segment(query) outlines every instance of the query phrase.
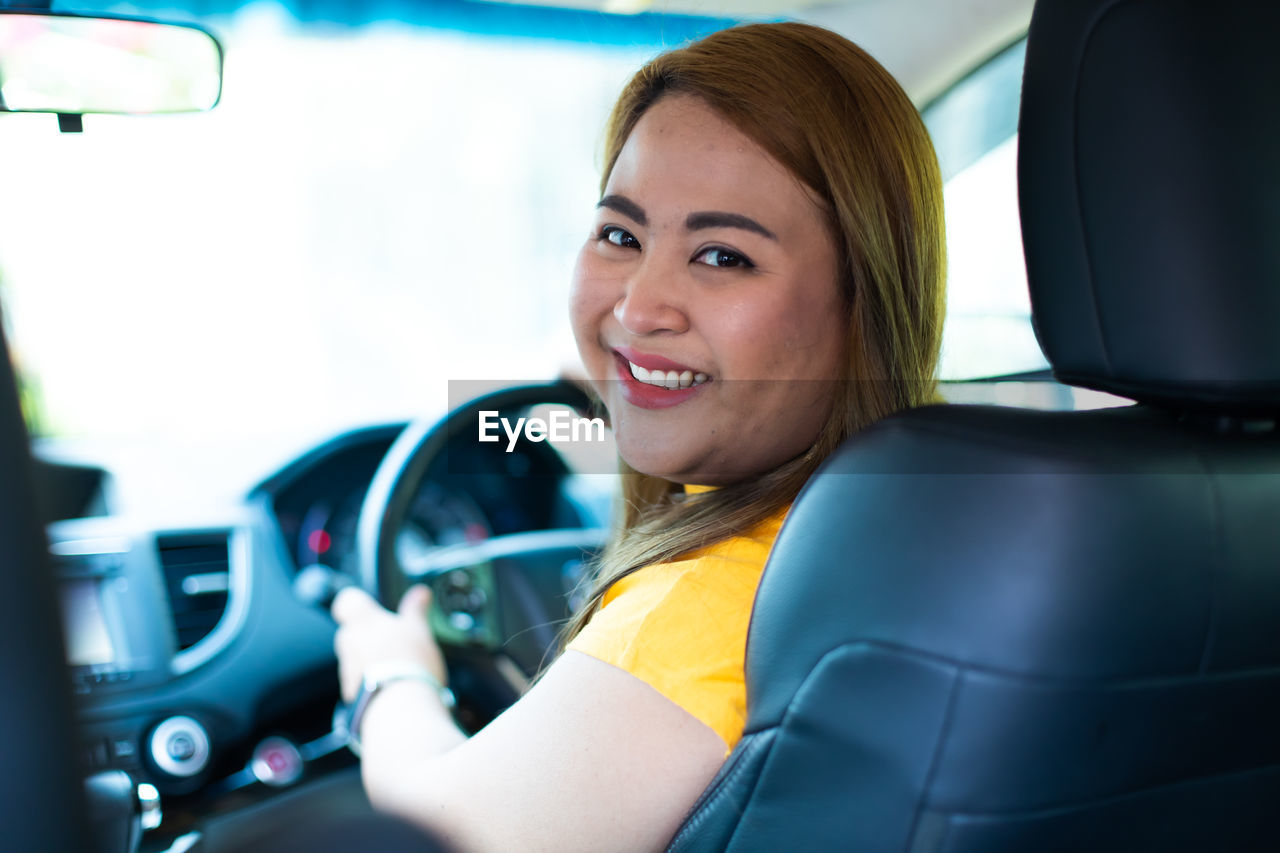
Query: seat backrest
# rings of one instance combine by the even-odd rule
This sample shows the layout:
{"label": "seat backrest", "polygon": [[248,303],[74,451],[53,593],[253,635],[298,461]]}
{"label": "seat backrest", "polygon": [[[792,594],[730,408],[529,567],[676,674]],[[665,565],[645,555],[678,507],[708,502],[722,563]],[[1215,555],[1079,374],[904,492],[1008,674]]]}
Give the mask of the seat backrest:
{"label": "seat backrest", "polygon": [[1280,7],[1246,0],[1042,0],[1033,14],[1024,79],[1018,176],[1036,332],[1060,380],[1132,396],[1139,405],[1092,412],[1050,413],[992,407],[936,406],[899,414],[854,437],[830,459],[797,500],[770,557],[753,612],[747,652],[748,718],[745,736],[671,844],[674,850],[1110,851],[1274,849],[1280,786],[1280,337],[1280,135]]}

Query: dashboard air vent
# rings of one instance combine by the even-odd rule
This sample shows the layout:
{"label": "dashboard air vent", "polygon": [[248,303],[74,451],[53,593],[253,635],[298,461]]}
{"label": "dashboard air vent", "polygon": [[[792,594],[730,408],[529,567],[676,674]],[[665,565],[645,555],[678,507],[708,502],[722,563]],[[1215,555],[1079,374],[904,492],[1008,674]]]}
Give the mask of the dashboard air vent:
{"label": "dashboard air vent", "polygon": [[179,650],[188,649],[213,631],[227,607],[230,575],[228,537],[223,535],[164,537],[158,541],[160,562],[164,572],[168,596]]}

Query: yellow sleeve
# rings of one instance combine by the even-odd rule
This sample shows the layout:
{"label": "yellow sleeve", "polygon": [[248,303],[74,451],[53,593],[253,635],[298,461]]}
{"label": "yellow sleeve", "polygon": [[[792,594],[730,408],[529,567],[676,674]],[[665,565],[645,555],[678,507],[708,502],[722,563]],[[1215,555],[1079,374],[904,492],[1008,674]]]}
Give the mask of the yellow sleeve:
{"label": "yellow sleeve", "polygon": [[589,655],[637,676],[715,731],[731,749],[741,737],[747,716],[744,666],[746,637],[752,606],[769,544],[748,548],[717,549],[696,558],[645,567],[613,585],[605,597],[603,606],[567,648]]}

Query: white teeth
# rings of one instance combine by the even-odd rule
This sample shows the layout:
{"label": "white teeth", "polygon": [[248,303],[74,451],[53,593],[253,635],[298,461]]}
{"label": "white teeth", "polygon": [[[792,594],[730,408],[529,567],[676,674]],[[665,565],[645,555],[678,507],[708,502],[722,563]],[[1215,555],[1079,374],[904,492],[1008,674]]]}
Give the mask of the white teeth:
{"label": "white teeth", "polygon": [[628,361],[629,368],[634,378],[644,383],[673,390],[692,387],[706,382],[709,378],[706,373],[695,373],[689,369],[682,372],[672,371],[650,370]]}

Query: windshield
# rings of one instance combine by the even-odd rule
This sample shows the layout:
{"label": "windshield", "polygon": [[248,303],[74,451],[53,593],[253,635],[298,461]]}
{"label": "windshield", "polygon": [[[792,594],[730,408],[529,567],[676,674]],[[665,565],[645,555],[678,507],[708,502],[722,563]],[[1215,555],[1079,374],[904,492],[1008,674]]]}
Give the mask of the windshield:
{"label": "windshield", "polygon": [[83,136],[53,133],[46,117],[12,117],[4,122],[5,152],[12,162],[0,215],[0,267],[15,347],[39,433],[137,436],[170,433],[224,435],[302,421],[332,427],[405,417],[431,409],[447,379],[532,378],[552,375],[575,360],[564,305],[574,255],[588,229],[596,193],[598,141],[611,99],[648,52],[545,41],[502,40],[388,25],[328,33],[298,29],[260,8],[221,31],[228,47],[223,102],[213,113],[145,119],[90,115]]}
{"label": "windshield", "polygon": [[[47,116],[7,117],[0,128],[10,163],[0,215],[0,286],[32,431],[42,435],[100,438],[218,440],[301,429],[313,434],[440,411],[446,406],[448,380],[543,379],[577,365],[565,307],[573,260],[587,232],[596,199],[604,121],[622,83],[659,45],[634,47],[486,36],[388,23],[359,28],[302,26],[276,7],[260,4],[214,26],[227,48],[223,102],[212,113],[154,118],[87,116],[84,135],[55,133]],[[950,311],[943,378],[1007,372],[1041,365],[1027,316],[1014,207],[957,214],[963,203],[996,197],[1012,201],[1012,141],[952,176],[947,192],[951,252]],[[1015,228],[996,281],[973,263],[992,254],[956,248],[998,215]]]}

